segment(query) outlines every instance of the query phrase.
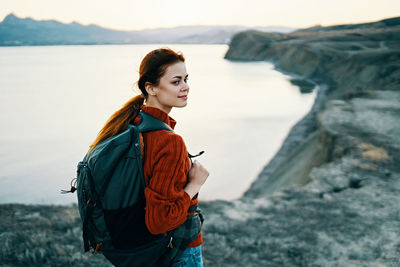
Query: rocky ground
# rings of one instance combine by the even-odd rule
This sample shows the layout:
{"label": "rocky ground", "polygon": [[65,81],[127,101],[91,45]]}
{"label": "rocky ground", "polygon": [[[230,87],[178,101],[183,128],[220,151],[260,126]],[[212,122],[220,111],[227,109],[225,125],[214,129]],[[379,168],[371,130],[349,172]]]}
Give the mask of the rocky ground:
{"label": "rocky ground", "polygon": [[[280,150],[242,198],[230,202],[216,201],[200,203],[207,219],[204,228],[204,260],[206,266],[400,266],[400,87],[400,18],[369,24],[341,26],[325,28],[317,27],[289,34],[270,34],[251,31],[238,34],[233,39],[226,57],[231,60],[265,60],[273,62],[278,69],[292,75],[295,83],[309,91],[310,84],[318,84],[318,95],[312,110],[291,131]],[[0,205],[0,262],[4,266],[108,266],[102,256],[83,254],[78,214],[75,207],[7,205]]]}

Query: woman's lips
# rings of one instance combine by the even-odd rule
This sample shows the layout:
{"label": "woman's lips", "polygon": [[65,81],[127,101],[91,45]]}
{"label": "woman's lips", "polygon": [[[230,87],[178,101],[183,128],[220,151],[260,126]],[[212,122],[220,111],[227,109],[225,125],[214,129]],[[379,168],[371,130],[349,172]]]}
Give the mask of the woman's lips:
{"label": "woman's lips", "polygon": [[178,98],[181,98],[185,100],[188,98],[187,95],[183,95],[185,96],[178,96]]}

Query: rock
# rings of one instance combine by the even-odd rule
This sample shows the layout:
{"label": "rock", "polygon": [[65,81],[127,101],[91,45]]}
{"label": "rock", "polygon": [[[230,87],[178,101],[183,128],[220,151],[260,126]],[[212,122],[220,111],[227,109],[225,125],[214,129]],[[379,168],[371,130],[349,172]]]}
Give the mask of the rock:
{"label": "rock", "polygon": [[292,78],[291,80],[290,78],[290,82],[294,85],[298,86],[300,88],[300,92],[303,93],[311,93],[316,86],[312,81],[310,81],[303,79]]}

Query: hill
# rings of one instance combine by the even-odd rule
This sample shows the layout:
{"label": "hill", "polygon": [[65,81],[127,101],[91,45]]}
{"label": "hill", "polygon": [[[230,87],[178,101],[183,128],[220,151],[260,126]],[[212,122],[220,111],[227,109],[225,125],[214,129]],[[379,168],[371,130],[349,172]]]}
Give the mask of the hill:
{"label": "hill", "polygon": [[[240,26],[184,26],[172,28],[164,28],[135,31],[123,31],[113,30],[94,25],[84,25],[74,22],[67,24],[62,23],[55,20],[45,20],[39,21],[28,18],[20,18],[12,14],[8,14],[0,24],[0,46],[48,45],[82,45],[105,44],[146,44],[153,43],[172,44],[225,44],[229,42],[232,35],[241,31],[250,29],[250,27]],[[265,31],[272,31],[287,32],[295,29],[282,27],[258,27],[254,29]]]}

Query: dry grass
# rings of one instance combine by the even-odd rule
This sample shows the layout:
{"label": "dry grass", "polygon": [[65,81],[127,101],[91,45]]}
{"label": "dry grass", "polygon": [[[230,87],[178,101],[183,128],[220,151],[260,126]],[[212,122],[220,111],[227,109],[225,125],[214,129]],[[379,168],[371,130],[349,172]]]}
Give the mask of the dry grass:
{"label": "dry grass", "polygon": [[365,143],[360,143],[358,146],[358,148],[364,150],[362,153],[362,157],[369,160],[376,161],[388,160],[391,158],[390,157],[386,151],[383,148],[377,147],[371,144]]}
{"label": "dry grass", "polygon": [[377,166],[374,164],[358,163],[360,164],[356,163],[358,164],[353,164],[353,166],[358,168],[362,170],[370,171],[374,171],[377,170]]}

